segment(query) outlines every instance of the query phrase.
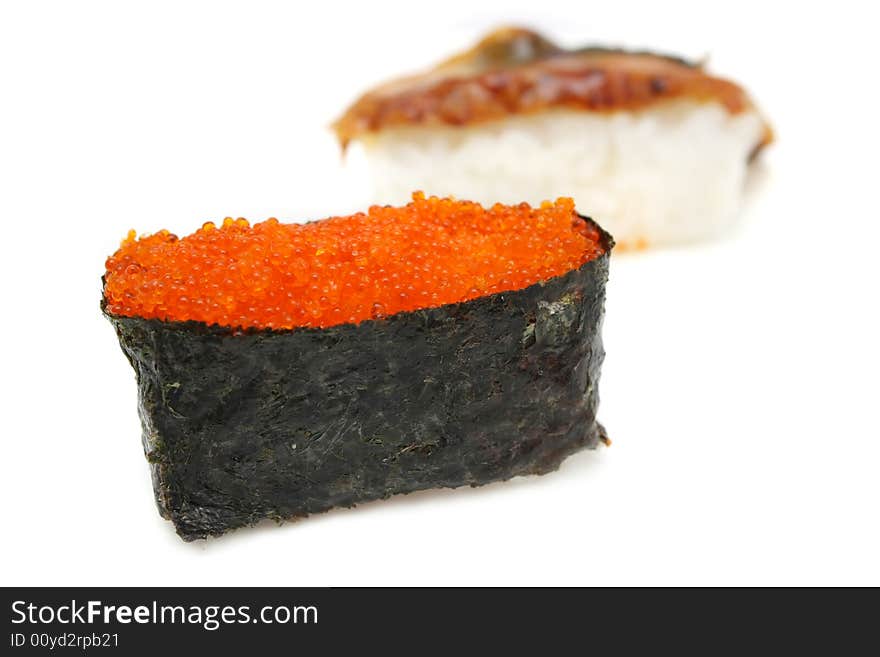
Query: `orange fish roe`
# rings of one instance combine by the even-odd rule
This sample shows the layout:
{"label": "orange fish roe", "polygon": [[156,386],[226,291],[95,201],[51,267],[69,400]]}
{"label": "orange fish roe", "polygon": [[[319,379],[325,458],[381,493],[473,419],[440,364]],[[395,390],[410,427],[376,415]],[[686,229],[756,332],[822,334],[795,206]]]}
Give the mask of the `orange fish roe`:
{"label": "orange fish roe", "polygon": [[281,224],[275,218],[250,226],[245,219],[225,219],[220,227],[209,222],[193,234],[180,239],[166,231],[137,239],[132,230],[117,252],[107,260],[104,293],[108,313],[166,320],[193,320],[226,326],[271,328],[322,327],[383,317],[397,312],[437,306],[524,287],[575,269],[604,252],[596,229],[575,215],[573,200],[565,198],[533,208],[528,205],[483,207],[475,203],[413,194],[413,201],[404,207],[371,207],[368,212],[300,224]]}

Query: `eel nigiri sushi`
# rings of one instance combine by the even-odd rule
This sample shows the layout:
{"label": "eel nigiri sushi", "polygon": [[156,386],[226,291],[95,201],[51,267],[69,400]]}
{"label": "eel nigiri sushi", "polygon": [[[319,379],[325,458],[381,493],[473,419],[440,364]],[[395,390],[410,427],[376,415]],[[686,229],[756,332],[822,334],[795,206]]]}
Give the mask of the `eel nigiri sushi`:
{"label": "eel nigiri sushi", "polygon": [[737,215],[749,162],[773,139],[771,129],[744,90],[735,83],[709,74],[700,65],[669,56],[596,47],[568,51],[531,30],[508,28],[493,32],[471,49],[422,74],[393,81],[370,90],[348,108],[333,126],[343,149],[355,140],[363,146],[378,203],[397,203],[415,189],[487,202],[535,201],[571,195],[613,234],[619,246],[632,247],[688,242],[717,236],[730,226]]}
{"label": "eel nigiri sushi", "polygon": [[596,416],[600,367],[604,356],[600,332],[612,238],[590,219],[578,216],[571,198],[545,204],[483,207],[476,203],[416,195],[407,206],[371,207],[367,213],[288,225],[272,219],[251,226],[243,219],[212,223],[181,239],[166,231],[137,239],[133,230],[106,263],[102,305],[137,376],[143,443],[160,512],[185,540],[202,538],[269,518],[283,520],[426,488],[473,485],[555,470],[566,456],[606,439]]}

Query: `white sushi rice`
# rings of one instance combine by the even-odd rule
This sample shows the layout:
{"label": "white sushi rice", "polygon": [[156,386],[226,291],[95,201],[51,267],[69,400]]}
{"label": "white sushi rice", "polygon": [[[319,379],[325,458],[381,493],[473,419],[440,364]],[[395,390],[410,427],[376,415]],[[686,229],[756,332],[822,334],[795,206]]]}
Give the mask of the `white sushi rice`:
{"label": "white sushi rice", "polygon": [[755,111],[732,115],[715,102],[670,101],[639,112],[621,111],[606,114],[569,110],[549,110],[536,115],[512,117],[462,128],[391,127],[362,139],[377,203],[405,203],[416,189],[431,195],[450,195],[487,204],[533,202],[565,196],[573,197],[579,212],[592,216],[625,247],[682,243],[709,238],[725,231],[735,219],[741,200],[750,153],[762,137],[763,121]]}

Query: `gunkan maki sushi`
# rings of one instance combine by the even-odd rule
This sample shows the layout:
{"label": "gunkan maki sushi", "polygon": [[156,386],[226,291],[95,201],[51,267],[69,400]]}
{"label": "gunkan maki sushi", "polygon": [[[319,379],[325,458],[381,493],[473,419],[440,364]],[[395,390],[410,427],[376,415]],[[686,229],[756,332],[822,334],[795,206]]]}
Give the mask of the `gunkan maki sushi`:
{"label": "gunkan maki sushi", "polygon": [[520,475],[548,473],[575,450],[594,447],[606,437],[596,418],[599,373],[604,354],[600,333],[612,238],[591,220],[578,215],[570,198],[540,205],[493,206],[417,194],[403,207],[371,207],[369,212],[300,224],[283,224],[274,219],[253,225],[242,219],[210,223],[183,239],[165,231],[137,239],[132,231],[106,263],[102,305],[136,374],[145,451],[160,512],[185,540],[208,537],[267,518],[283,520],[426,488],[475,486]]}

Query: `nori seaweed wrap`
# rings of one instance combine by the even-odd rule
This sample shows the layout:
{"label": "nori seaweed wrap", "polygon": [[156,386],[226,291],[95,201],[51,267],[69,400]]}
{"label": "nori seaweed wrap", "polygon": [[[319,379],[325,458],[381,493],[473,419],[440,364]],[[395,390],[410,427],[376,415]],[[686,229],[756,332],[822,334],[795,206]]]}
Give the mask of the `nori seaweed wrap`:
{"label": "nori seaweed wrap", "polygon": [[136,372],[144,449],[151,468],[156,499],[160,512],[186,541],[215,535],[268,518],[283,520],[427,488],[475,486],[516,476],[551,472],[573,451],[594,447],[606,436],[596,417],[600,368],[604,355],[601,334],[609,255],[614,241],[588,219],[584,220],[598,237],[602,254],[565,273],[517,290],[490,294],[460,302],[325,327],[267,328],[231,328],[205,322],[124,316],[110,310],[106,294],[101,307],[114,326],[124,352]]}

